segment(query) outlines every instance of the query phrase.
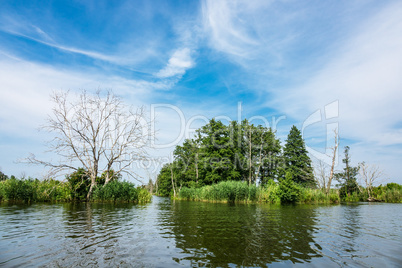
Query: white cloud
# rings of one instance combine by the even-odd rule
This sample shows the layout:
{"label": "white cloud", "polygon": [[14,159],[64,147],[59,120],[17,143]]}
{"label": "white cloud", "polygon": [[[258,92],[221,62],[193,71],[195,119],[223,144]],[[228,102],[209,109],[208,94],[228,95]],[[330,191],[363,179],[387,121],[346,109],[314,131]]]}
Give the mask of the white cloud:
{"label": "white cloud", "polygon": [[339,99],[339,123],[341,139],[357,141],[356,146],[352,145],[352,150],[356,156],[355,161],[364,161],[380,162],[385,165],[394,167],[388,172],[395,178],[400,178],[399,170],[400,150],[390,150],[390,146],[402,146],[402,129],[399,123],[402,121],[400,104],[402,103],[402,16],[402,4],[397,2],[380,11],[374,16],[368,19],[351,33],[349,38],[344,40],[344,44],[331,54],[327,63],[324,67],[308,77],[303,85],[271,92],[273,96],[267,103],[269,107],[274,107],[301,122],[307,118],[310,113],[334,101]]}
{"label": "white cloud", "polygon": [[187,69],[191,68],[195,65],[191,57],[191,50],[188,48],[180,48],[182,49],[177,49],[170,58],[167,65],[156,74],[157,77],[162,78],[167,78],[177,76],[181,76],[185,73]]}
{"label": "white cloud", "polygon": [[75,91],[80,89],[95,90],[98,88],[105,89],[112,89],[118,94],[124,95],[131,104],[136,106],[145,104],[152,95],[153,90],[165,89],[171,85],[161,82],[157,82],[127,79],[119,76],[104,76],[99,73],[86,72],[83,70],[77,71],[53,67],[41,64],[28,62],[12,58],[0,57],[0,83],[2,86],[0,93],[0,118],[2,122],[2,133],[6,132],[12,135],[16,135],[29,136],[41,123],[50,111],[49,94],[55,90],[71,90]]}
{"label": "white cloud", "polygon": [[204,25],[210,34],[212,45],[217,49],[224,52],[238,56],[245,57],[249,54],[250,46],[258,45],[259,41],[249,33],[249,20],[243,20],[241,12],[244,11],[245,1],[242,6],[240,1],[214,1],[206,0],[203,5],[203,13]]}
{"label": "white cloud", "polygon": [[[9,33],[10,34],[23,37],[42,44],[45,45],[61,50],[72,53],[80,54],[94,59],[101,60],[114,63],[122,63],[126,61],[121,58],[107,55],[97,52],[80,49],[72,47],[70,47],[58,44],[53,41],[46,41],[21,33],[9,30],[4,30],[4,31]],[[35,31],[37,31],[41,36],[48,35],[39,28],[35,26]],[[53,40],[49,37],[45,39],[51,40]]]}
{"label": "white cloud", "polygon": [[275,101],[270,104],[274,107],[279,105],[278,109],[285,111],[296,118],[301,119],[307,115],[304,111],[310,112],[335,100],[339,100],[340,108],[340,119],[342,120],[343,134],[352,139],[362,139],[375,142],[392,144],[401,142],[401,138],[395,138],[384,140],[384,134],[394,138],[393,132],[399,133],[400,129],[395,129],[395,125],[401,121],[399,104],[402,100],[402,34],[402,20],[399,15],[402,11],[402,4],[397,4],[388,8],[367,22],[360,28],[353,35],[338,52],[334,53],[332,58],[325,67],[310,77],[304,85],[280,92],[276,92]]}
{"label": "white cloud", "polygon": [[263,0],[251,1],[235,0],[231,1],[213,0],[204,0],[202,7],[202,17],[204,32],[212,48],[225,54],[234,62],[245,68],[252,69],[256,72],[260,73],[273,71],[272,66],[278,67],[284,64],[282,56],[293,39],[295,34],[287,25],[297,17],[288,10],[280,10],[280,8],[273,5],[274,1],[267,1]]}

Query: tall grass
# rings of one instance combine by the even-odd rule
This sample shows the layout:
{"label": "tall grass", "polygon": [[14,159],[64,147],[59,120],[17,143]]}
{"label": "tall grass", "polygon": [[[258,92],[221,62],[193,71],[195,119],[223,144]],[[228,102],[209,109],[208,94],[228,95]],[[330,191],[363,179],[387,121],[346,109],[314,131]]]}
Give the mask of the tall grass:
{"label": "tall grass", "polygon": [[[227,181],[199,188],[191,188],[183,187],[179,193],[178,199],[185,200],[201,201],[224,202],[247,202],[276,203],[284,202],[283,186],[277,183],[270,181],[267,185],[261,186],[249,185],[245,182],[233,181]],[[322,190],[299,187],[297,190],[297,195],[293,200],[302,203],[339,203],[340,201],[338,190],[331,190],[328,196]]]}
{"label": "tall grass", "polygon": [[185,200],[205,201],[228,202],[252,202],[257,201],[257,187],[254,185],[249,186],[246,182],[232,181],[225,181],[217,184],[206,186],[199,188],[189,188],[185,187],[180,190],[178,198]]}
{"label": "tall grass", "polygon": [[[6,180],[0,181],[0,201],[9,201],[14,202],[18,201],[23,202],[61,202],[82,201],[82,199],[77,199],[77,195],[76,190],[69,182],[65,182],[52,179],[45,180],[31,179],[18,179],[14,177]],[[151,201],[151,195],[145,188],[137,187],[132,183],[124,181],[113,181],[106,185],[98,185],[95,189],[92,196],[91,201],[109,201],[138,202],[142,203]]]}
{"label": "tall grass", "polygon": [[62,201],[71,201],[71,192],[69,186],[65,183],[52,179],[48,180],[40,181],[36,179],[18,179],[14,177],[0,182],[0,201],[12,201],[35,202]]}
{"label": "tall grass", "polygon": [[394,183],[389,183],[383,186],[381,184],[380,186],[374,187],[371,194],[375,199],[391,203],[402,203],[402,185],[401,185]]}
{"label": "tall grass", "polygon": [[328,195],[327,195],[323,190],[319,189],[303,188],[302,186],[299,198],[299,202],[304,203],[339,203],[341,200],[339,195],[339,191],[335,189],[332,189]]}
{"label": "tall grass", "polygon": [[101,185],[96,187],[94,191],[91,199],[94,201],[112,201],[117,202],[115,201],[132,202],[138,202],[143,203],[150,202],[151,198],[151,195],[145,188],[139,187],[136,188],[134,184],[126,181],[121,182],[119,181],[113,181],[103,186]]}

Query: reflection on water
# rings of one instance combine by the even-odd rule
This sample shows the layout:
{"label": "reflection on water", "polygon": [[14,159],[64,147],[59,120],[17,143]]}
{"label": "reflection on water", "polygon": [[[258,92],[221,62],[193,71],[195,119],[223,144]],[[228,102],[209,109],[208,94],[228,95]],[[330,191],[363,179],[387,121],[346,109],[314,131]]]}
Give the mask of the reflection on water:
{"label": "reflection on water", "polygon": [[221,204],[179,201],[173,202],[166,198],[154,197],[153,202],[145,205],[123,204],[44,204],[24,205],[0,204],[0,266],[60,266],[64,267],[87,266],[153,267],[200,266],[224,267],[245,266],[290,266],[298,264],[321,267],[357,266],[392,267],[402,266],[402,259],[399,255],[402,251],[402,206],[398,204],[362,204],[327,206],[306,205],[288,206],[267,205]]}
{"label": "reflection on water", "polygon": [[313,238],[316,220],[316,214],[312,206],[281,206],[241,205],[227,205],[192,202],[178,202],[173,205],[174,212],[169,219],[176,239],[176,246],[189,256],[184,259],[191,261],[192,266],[205,262],[220,266],[225,266],[230,263],[238,265],[255,266],[263,266],[268,263],[283,261],[289,261],[293,263],[309,261],[313,258],[322,256],[314,250],[317,246]]}

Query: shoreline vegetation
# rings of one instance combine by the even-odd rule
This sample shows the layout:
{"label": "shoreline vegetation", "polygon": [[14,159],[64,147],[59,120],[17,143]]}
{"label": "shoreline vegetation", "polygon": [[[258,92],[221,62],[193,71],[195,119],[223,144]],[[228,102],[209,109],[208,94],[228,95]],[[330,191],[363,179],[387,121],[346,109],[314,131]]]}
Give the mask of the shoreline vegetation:
{"label": "shoreline vegetation", "polygon": [[[323,165],[315,169],[309,155],[301,132],[296,126],[292,126],[283,146],[277,137],[275,130],[260,125],[256,126],[246,119],[240,122],[232,121],[226,125],[222,121],[211,119],[207,124],[195,131],[194,138],[185,140],[182,145],[177,145],[173,151],[174,160],[162,167],[155,182],[150,179],[148,185],[136,187],[133,183],[122,180],[122,173],[133,174],[126,170],[137,158],[129,157],[124,162],[123,168],[113,169],[123,156],[128,156],[132,151],[124,149],[135,146],[138,125],[133,125],[116,139],[116,145],[125,136],[129,141],[116,147],[99,147],[98,156],[91,160],[89,164],[80,160],[83,168],[65,164],[57,165],[41,161],[32,156],[29,163],[40,164],[57,169],[66,168],[74,171],[66,176],[64,182],[50,178],[42,180],[9,177],[0,172],[0,201],[47,202],[124,202],[145,203],[151,201],[152,193],[161,196],[169,196],[174,199],[185,200],[218,202],[301,203],[332,203],[370,201],[402,203],[402,185],[390,182],[384,186],[374,186],[383,175],[382,171],[376,166],[362,162],[357,166],[352,166],[349,146],[345,146],[342,171],[335,171],[335,165],[339,142],[338,132],[334,130],[334,146],[330,148],[332,152],[332,165],[326,164],[331,169],[328,173]],[[99,125],[99,130],[88,128],[97,117],[93,113],[98,110],[90,106],[94,103],[100,104],[104,103],[100,93],[91,97],[84,92],[80,97],[84,100],[90,97],[91,101],[80,103],[83,109],[88,109],[88,117],[84,121],[74,120],[85,125],[72,129],[79,130],[76,143],[66,146],[74,152],[79,144],[84,144],[83,148],[96,148],[97,131],[101,131],[106,136],[98,144],[105,144],[110,132],[106,125]],[[60,139],[72,140],[64,135],[61,126],[67,123],[60,118],[59,110],[55,109],[55,117],[53,121],[56,130],[62,132]],[[114,109],[123,109],[119,99],[109,92],[105,103]],[[54,96],[56,102],[64,107],[67,94]],[[147,154],[141,146],[138,157],[145,161]],[[143,113],[141,109],[138,114],[126,114],[127,118],[136,119]],[[106,163],[106,168],[99,168],[99,163]],[[85,145],[89,140],[96,144]],[[71,127],[70,121],[66,127]],[[115,122],[118,126],[122,122]],[[334,180],[339,183],[333,185]]]}
{"label": "shoreline vegetation", "polygon": [[177,145],[173,153],[174,158],[172,162],[164,165],[158,175],[155,187],[158,196],[169,196],[174,199],[183,200],[218,202],[267,203],[333,203],[371,201],[397,203],[402,203],[402,185],[394,183],[389,183],[383,186],[374,186],[383,175],[382,171],[376,166],[367,164],[363,162],[356,166],[352,166],[350,148],[344,147],[343,170],[335,170],[336,157],[338,153],[339,138],[336,129],[334,133],[334,144],[332,148],[332,165],[326,164],[330,172],[323,167],[323,163],[315,169],[306,149],[305,143],[300,130],[295,125],[291,129],[283,146],[276,136],[276,132],[270,128],[253,125],[246,119],[241,122],[233,121],[226,125],[219,120],[211,119],[208,124],[196,130],[194,138],[185,140],[182,145]]}
{"label": "shoreline vegetation", "polygon": [[[297,186],[291,189],[287,189],[283,184],[273,182],[263,186],[249,185],[245,182],[233,181],[227,181],[198,188],[193,188],[183,187],[175,199],[183,200],[209,202],[236,203],[269,203],[276,204],[289,203],[312,204],[337,204],[343,202],[368,202],[368,196],[367,192],[355,192],[346,196],[341,198],[339,189],[331,189],[330,193],[326,194],[322,189],[314,189]],[[378,186],[373,188],[372,198],[379,202],[396,203],[402,203],[402,185],[394,183]]]}
{"label": "shoreline vegetation", "polygon": [[[12,175],[10,178],[0,181],[0,202],[24,202],[28,203],[39,202],[87,202],[86,196],[89,189],[89,184],[84,179],[78,182],[70,180],[62,181],[51,179],[41,180],[29,178],[18,179]],[[141,186],[137,187],[131,182],[116,180],[105,185],[97,184],[94,189],[89,202],[123,202],[146,203],[151,201],[151,195],[147,189]]]}
{"label": "shoreline vegetation", "polygon": [[[176,197],[171,196],[172,199],[194,201],[222,203],[266,203],[279,204],[288,203],[311,204],[338,204],[342,202],[368,202],[369,198],[367,192],[363,187],[360,191],[341,197],[340,189],[331,189],[328,194],[322,189],[314,189],[301,186],[294,183],[290,178],[278,183],[271,181],[264,185],[250,185],[246,182],[238,181],[224,181],[214,184],[201,187],[182,187]],[[50,179],[45,180],[18,178],[12,176],[0,182],[0,202],[24,202],[28,203],[41,202],[86,202],[86,194],[89,187],[80,184]],[[136,187],[132,182],[116,180],[104,185],[97,185],[89,202],[122,202],[145,203],[150,202],[152,196],[149,190],[143,186]],[[372,188],[371,199],[378,202],[395,203],[402,203],[402,185],[395,183],[389,183],[385,185],[380,185]]]}

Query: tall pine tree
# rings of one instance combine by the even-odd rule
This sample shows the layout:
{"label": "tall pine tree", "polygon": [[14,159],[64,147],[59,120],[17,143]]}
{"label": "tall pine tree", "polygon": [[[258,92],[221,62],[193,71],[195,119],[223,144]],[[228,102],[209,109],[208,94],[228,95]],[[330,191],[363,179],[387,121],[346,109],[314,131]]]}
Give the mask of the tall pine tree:
{"label": "tall pine tree", "polygon": [[288,135],[284,149],[284,153],[283,155],[285,163],[285,172],[291,174],[295,182],[301,184],[305,186],[313,187],[315,186],[315,182],[313,174],[313,169],[311,165],[311,160],[305,147],[305,143],[302,137],[300,130],[298,130],[296,126],[292,126],[292,127]]}
{"label": "tall pine tree", "polygon": [[340,181],[340,197],[343,198],[346,196],[358,191],[359,190],[357,182],[357,177],[359,173],[359,167],[355,167],[351,166],[351,160],[349,150],[351,149],[347,145],[344,149],[344,153],[345,157],[342,161],[345,165],[343,172],[339,172],[334,175],[336,180]]}

